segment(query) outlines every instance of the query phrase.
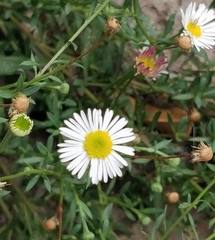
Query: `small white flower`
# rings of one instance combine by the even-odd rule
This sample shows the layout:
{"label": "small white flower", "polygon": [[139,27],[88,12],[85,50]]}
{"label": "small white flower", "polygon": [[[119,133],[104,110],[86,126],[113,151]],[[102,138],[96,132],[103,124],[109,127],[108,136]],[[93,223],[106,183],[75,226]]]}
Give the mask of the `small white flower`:
{"label": "small white flower", "polygon": [[215,21],[215,15],[213,10],[212,9],[208,10],[205,4],[200,4],[197,10],[196,9],[196,3],[191,2],[188,6],[185,12],[185,14],[181,8],[182,21],[181,19],[184,29],[182,36],[189,36],[191,39],[192,44],[196,47],[199,52],[201,47],[202,48],[211,49],[215,44],[215,24],[214,19]]}
{"label": "small white flower", "polygon": [[134,148],[120,145],[131,141],[135,138],[132,128],[122,128],[129,122],[124,118],[117,116],[113,119],[113,111],[108,109],[106,111],[103,118],[101,110],[93,109],[94,110],[88,109],[87,114],[80,110],[80,114],[74,113],[72,118],[64,121],[67,127],[60,127],[60,133],[64,136],[70,139],[58,144],[61,162],[69,162],[67,168],[71,173],[73,175],[77,174],[78,180],[82,177],[90,164],[89,176],[91,179],[93,184],[97,184],[100,181],[108,182],[108,177],[112,178],[118,176],[122,176],[121,168],[128,165],[127,163],[117,152],[129,155],[134,155]]}

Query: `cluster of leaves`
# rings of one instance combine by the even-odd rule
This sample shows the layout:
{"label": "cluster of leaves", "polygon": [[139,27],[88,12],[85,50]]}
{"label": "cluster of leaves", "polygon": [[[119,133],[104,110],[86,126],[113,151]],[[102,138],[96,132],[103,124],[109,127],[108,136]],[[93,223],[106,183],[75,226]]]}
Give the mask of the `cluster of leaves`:
{"label": "cluster of leaves", "polygon": [[[134,62],[137,50],[145,46],[148,40],[161,52],[173,44],[175,36],[171,33],[176,14],[171,14],[162,33],[152,27],[149,17],[142,14],[138,1],[125,0],[122,5],[108,3],[88,25],[53,63],[49,71],[67,63],[87,50],[103,35],[107,17],[116,17],[121,25],[121,30],[101,43],[98,47],[81,59],[61,71],[39,75],[40,71],[52,57],[64,47],[66,43],[83,25],[105,1],[93,0],[79,0],[75,1],[57,0],[38,1],[28,0],[2,0],[0,4],[1,13],[0,20],[0,77],[0,104],[8,103],[19,91],[31,97],[35,102],[28,111],[28,115],[34,120],[34,127],[31,135],[23,138],[14,137],[4,146],[0,163],[0,177],[8,176],[8,181],[11,185],[0,191],[0,236],[9,240],[57,239],[58,228],[49,232],[44,227],[44,220],[58,214],[58,203],[63,202],[63,220],[61,236],[62,240],[83,239],[118,239],[117,235],[124,233],[130,234],[123,222],[115,222],[112,209],[122,209],[126,217],[134,222],[138,222],[144,230],[150,219],[155,222],[150,233],[143,233],[150,239],[156,239],[158,229],[162,232],[166,231],[174,220],[179,219],[182,210],[187,209],[196,195],[200,193],[214,177],[215,168],[213,164],[199,164],[195,167],[186,160],[177,165],[171,165],[168,161],[156,162],[146,159],[141,155],[165,156],[189,152],[193,141],[208,140],[215,151],[215,126],[214,101],[215,87],[211,86],[215,69],[215,64],[204,51],[198,52],[193,49],[191,53],[184,52],[177,48],[169,50],[168,73],[154,82],[149,82],[142,76],[135,76]],[[86,178],[78,180],[70,175],[60,163],[56,149],[57,143],[62,140],[59,135],[59,127],[63,125],[63,120],[71,117],[72,113],[89,108],[112,108],[114,112],[129,119],[129,125],[140,135],[141,141],[136,147],[139,157],[133,160],[129,159],[129,170],[125,169],[123,178],[113,179],[107,183],[92,187]],[[144,105],[150,104],[161,105],[159,100],[165,93],[165,106],[178,106],[188,110],[195,107],[202,115],[202,119],[193,126],[194,137],[184,133],[188,121],[187,117],[182,118],[176,127],[170,116],[168,121],[173,133],[168,135],[159,133],[156,128],[160,113],[156,114],[150,123],[146,124],[144,120],[147,115]],[[202,198],[198,211],[204,211],[210,220],[209,228],[214,225],[214,193],[210,192]],[[166,199],[164,191],[179,191],[182,203],[174,209],[171,218],[167,218]],[[1,138],[7,133],[7,112],[0,108]],[[198,234],[191,214],[184,218],[184,226],[192,228],[193,234],[198,240]],[[163,191],[153,192],[150,185],[158,180],[162,185]],[[130,99],[135,99],[135,108]],[[184,228],[177,230],[182,234]],[[143,29],[149,37],[144,36]]]}

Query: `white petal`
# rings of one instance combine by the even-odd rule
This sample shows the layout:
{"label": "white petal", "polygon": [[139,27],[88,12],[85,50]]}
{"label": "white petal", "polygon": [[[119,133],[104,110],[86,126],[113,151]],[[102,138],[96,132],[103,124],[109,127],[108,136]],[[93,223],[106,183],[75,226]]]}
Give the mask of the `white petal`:
{"label": "white petal", "polygon": [[103,122],[103,126],[102,124],[101,130],[106,131],[107,131],[107,128],[113,116],[113,111],[108,109],[107,109],[104,115]]}
{"label": "white petal", "polygon": [[134,154],[134,148],[126,146],[113,145],[112,149],[119,152],[129,155],[133,156]]}
{"label": "white petal", "polygon": [[87,168],[90,162],[90,161],[89,157],[88,160],[87,158],[84,164],[78,174],[77,177],[79,179],[83,176],[86,171]]}
{"label": "white petal", "polygon": [[128,166],[128,165],[127,161],[120,156],[117,152],[113,151],[111,153],[114,157],[116,159],[121,162],[124,166]]}

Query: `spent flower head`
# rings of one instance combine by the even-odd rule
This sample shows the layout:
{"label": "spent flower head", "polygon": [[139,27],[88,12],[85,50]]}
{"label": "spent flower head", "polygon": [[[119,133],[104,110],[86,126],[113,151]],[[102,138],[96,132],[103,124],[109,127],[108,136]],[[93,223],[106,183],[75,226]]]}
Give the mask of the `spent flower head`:
{"label": "spent flower head", "polygon": [[167,60],[165,56],[156,56],[156,48],[157,47],[153,46],[149,48],[148,47],[144,47],[144,48],[139,50],[138,55],[136,58],[136,63],[134,67],[138,70],[137,71],[136,75],[139,74],[141,74],[147,78],[151,78],[154,80],[155,80],[163,73],[167,73],[166,69],[167,65]]}
{"label": "spent flower head", "polygon": [[131,141],[135,138],[132,128],[124,128],[128,121],[124,118],[117,116],[113,119],[113,111],[108,109],[105,112],[104,116],[102,116],[102,111],[95,109],[88,109],[87,114],[83,113],[85,112],[80,110],[80,114],[74,113],[72,118],[64,121],[66,127],[60,127],[60,133],[69,139],[59,144],[58,143],[61,162],[68,162],[67,168],[74,176],[76,173],[79,180],[84,174],[90,165],[89,175],[93,184],[97,184],[100,181],[108,182],[108,177],[112,178],[118,176],[122,176],[121,168],[128,165],[128,164],[117,152],[129,155],[134,155],[134,148],[127,146],[120,145]]}
{"label": "spent flower head", "polygon": [[191,157],[192,157],[191,161],[192,163],[197,162],[203,161],[207,162],[211,160],[213,157],[213,152],[211,146],[209,146],[205,144],[201,141],[199,145],[197,146],[199,147],[193,146],[191,146],[195,149],[191,152]]}
{"label": "spent flower head", "polygon": [[210,10],[204,5],[206,4],[199,4],[198,8],[196,10],[196,3],[191,2],[188,6],[185,12],[181,9],[181,13],[182,17],[181,21],[184,28],[184,32],[180,35],[184,36],[188,36],[190,38],[192,46],[196,47],[199,52],[201,47],[202,48],[211,49],[214,45],[215,47],[215,31],[214,33],[215,25],[215,21],[214,23],[215,16],[214,12],[211,8]]}
{"label": "spent flower head", "polygon": [[19,94],[14,98],[12,100],[12,104],[9,114],[10,117],[15,115],[19,113],[23,113],[23,112],[27,111],[28,108],[30,103],[30,98],[29,98],[25,95],[21,93],[17,93]]}
{"label": "spent flower head", "polygon": [[14,115],[10,120],[9,123],[10,130],[17,136],[21,136],[20,137],[30,134],[31,131],[33,127],[33,122],[26,114],[22,113]]}
{"label": "spent flower head", "polygon": [[2,190],[2,188],[6,186],[7,184],[8,186],[7,182],[1,182],[0,180],[0,190]]}
{"label": "spent flower head", "polygon": [[113,35],[119,30],[120,26],[119,21],[115,18],[108,18],[105,31],[108,35]]}

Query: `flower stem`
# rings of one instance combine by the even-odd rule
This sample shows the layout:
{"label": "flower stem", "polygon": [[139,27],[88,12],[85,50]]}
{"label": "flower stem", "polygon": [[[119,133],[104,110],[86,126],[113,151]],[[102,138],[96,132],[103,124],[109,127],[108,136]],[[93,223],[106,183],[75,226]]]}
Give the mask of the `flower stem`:
{"label": "flower stem", "polygon": [[88,25],[101,11],[109,2],[111,0],[106,0],[96,11],[91,17],[87,19],[84,23],[78,30],[68,41],[53,57],[44,67],[39,73],[38,76],[44,75],[43,74],[54,62],[65,50],[76,38]]}
{"label": "flower stem", "polygon": [[32,174],[45,175],[53,175],[59,178],[60,177],[59,174],[53,171],[48,170],[44,169],[39,170],[35,169],[32,170],[24,172],[20,172],[16,174],[11,175],[2,177],[0,177],[0,181],[4,181],[14,179],[18,177],[24,176],[28,176]]}
{"label": "flower stem", "polygon": [[76,189],[75,185],[71,184],[72,188],[71,186],[75,199],[76,203],[78,207],[81,220],[83,225],[83,229],[85,233],[88,232],[89,232],[89,231],[86,221],[85,213],[83,211],[80,201],[78,194],[76,190]]}
{"label": "flower stem", "polygon": [[[209,190],[215,183],[215,177],[207,186],[196,198],[185,210],[181,215],[170,227],[163,235],[160,239],[161,240],[165,240],[166,238],[169,234],[182,220],[189,212],[192,208],[194,208],[199,201]],[[211,239],[210,237],[208,240]]]}
{"label": "flower stem", "polygon": [[134,11],[136,16],[135,19],[138,27],[139,27],[143,34],[150,44],[150,45],[154,45],[154,43],[153,38],[152,40],[146,32],[142,25],[138,16],[140,16],[142,14],[139,6],[139,1],[137,0],[133,0]]}

